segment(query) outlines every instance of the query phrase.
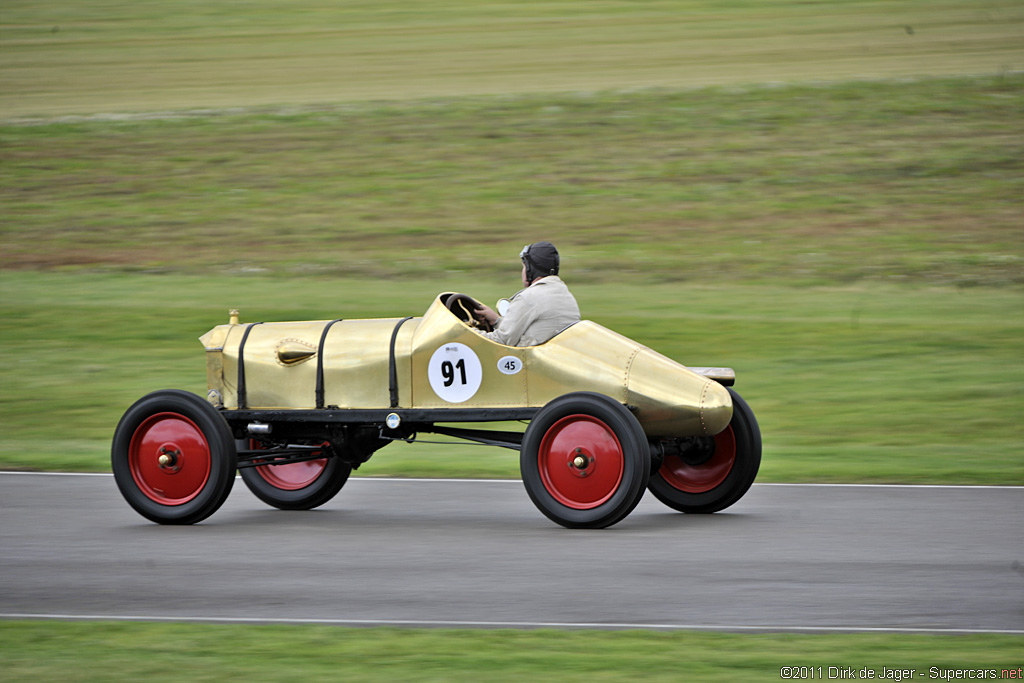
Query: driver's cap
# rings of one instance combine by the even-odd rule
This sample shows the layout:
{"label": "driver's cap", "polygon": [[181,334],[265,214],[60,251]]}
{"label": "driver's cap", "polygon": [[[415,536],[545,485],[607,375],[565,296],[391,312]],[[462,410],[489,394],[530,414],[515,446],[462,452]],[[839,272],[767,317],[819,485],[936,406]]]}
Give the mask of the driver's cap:
{"label": "driver's cap", "polygon": [[524,247],[519,256],[527,265],[528,274],[532,277],[543,277],[549,275],[557,275],[559,271],[560,260],[558,252],[554,245],[547,241],[541,241]]}

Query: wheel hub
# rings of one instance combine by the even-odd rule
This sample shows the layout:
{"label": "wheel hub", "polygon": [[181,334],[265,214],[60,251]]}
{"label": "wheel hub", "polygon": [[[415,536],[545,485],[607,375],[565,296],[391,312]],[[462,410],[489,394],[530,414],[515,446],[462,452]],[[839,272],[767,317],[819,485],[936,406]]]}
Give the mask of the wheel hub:
{"label": "wheel hub", "polygon": [[177,473],[181,468],[182,453],[180,449],[172,445],[164,445],[159,448],[157,461],[160,468],[164,473],[171,474]]}
{"label": "wheel hub", "polygon": [[716,442],[714,437],[695,437],[688,443],[684,444],[680,444],[679,456],[686,464],[694,466],[700,465],[705,463],[712,459],[716,451]]}
{"label": "wheel hub", "polygon": [[595,457],[590,453],[585,451],[583,447],[576,447],[570,453],[568,459],[568,465],[573,474],[579,477],[585,477],[591,474],[594,470],[596,462]]}
{"label": "wheel hub", "polygon": [[661,477],[672,487],[686,493],[704,493],[712,490],[723,483],[729,475],[736,460],[737,448],[735,435],[731,426],[713,437],[699,437],[690,441],[676,453],[667,453],[658,471]]}

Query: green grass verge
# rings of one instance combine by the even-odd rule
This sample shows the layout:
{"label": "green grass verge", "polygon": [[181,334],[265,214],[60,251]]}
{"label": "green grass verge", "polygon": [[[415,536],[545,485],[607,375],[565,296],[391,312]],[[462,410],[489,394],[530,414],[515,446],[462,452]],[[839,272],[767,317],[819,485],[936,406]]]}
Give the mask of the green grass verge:
{"label": "green grass verge", "polygon": [[882,680],[886,670],[915,670],[914,680],[946,680],[930,673],[969,669],[1019,672],[1022,637],[994,635],[938,636],[895,634],[832,635],[766,634],[762,635],[644,632],[568,631],[352,629],[322,626],[255,626],[92,622],[91,623],[27,622],[0,622],[0,661],[5,681],[71,680],[82,681],[133,680],[361,681],[611,681],[634,680],[669,681],[779,681],[782,667],[821,667],[826,681],[830,667],[872,670]]}
{"label": "green grass verge", "polygon": [[[648,285],[583,284],[573,286],[586,316],[689,365],[731,365],[738,370],[738,388],[754,409],[764,434],[765,454],[760,481],[802,481],[1024,484],[1024,427],[1018,417],[1024,412],[1024,319],[1009,312],[1024,310],[1024,292],[1017,289],[936,288],[865,283],[843,287]],[[226,320],[228,307],[241,307],[243,321],[383,317],[423,314],[436,292],[466,289],[486,300],[494,300],[515,284],[462,278],[383,284],[373,281],[258,276],[218,278],[178,275],[0,272],[0,337],[0,383],[7,388],[0,398],[4,437],[0,444],[0,467],[107,471],[110,436],[122,412],[136,399],[155,389],[180,388],[205,394],[205,359],[197,336]],[[360,472],[368,475],[518,477],[516,453],[487,447],[392,444],[377,454]]]}

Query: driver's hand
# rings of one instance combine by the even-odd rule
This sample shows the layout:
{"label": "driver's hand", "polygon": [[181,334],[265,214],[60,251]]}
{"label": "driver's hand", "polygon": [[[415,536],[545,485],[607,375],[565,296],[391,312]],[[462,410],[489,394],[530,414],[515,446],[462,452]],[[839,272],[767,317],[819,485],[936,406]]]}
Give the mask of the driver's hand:
{"label": "driver's hand", "polygon": [[481,303],[474,311],[474,317],[481,322],[485,321],[493,326],[496,323],[499,316],[493,309],[486,305]]}

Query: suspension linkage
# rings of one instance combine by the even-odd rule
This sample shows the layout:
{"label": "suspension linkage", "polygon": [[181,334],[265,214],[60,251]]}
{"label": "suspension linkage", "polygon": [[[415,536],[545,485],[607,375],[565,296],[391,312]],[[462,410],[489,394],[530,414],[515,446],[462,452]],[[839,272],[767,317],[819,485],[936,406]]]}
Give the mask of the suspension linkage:
{"label": "suspension linkage", "polygon": [[289,445],[285,447],[270,449],[263,449],[241,450],[237,451],[239,469],[258,466],[289,464],[312,461],[334,456],[334,451],[328,446]]}

